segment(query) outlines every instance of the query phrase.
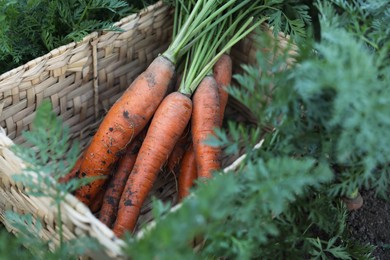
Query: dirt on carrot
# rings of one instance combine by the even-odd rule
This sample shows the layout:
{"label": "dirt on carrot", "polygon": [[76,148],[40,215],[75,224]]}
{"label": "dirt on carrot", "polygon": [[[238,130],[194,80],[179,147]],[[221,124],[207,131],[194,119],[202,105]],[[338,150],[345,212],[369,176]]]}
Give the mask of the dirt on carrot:
{"label": "dirt on carrot", "polygon": [[151,189],[155,181],[160,170],[165,163],[177,142],[184,131],[190,119],[192,110],[192,102],[190,98],[178,92],[174,92],[166,97],[156,111],[141,147],[134,166],[131,172],[120,200],[117,218],[112,229],[119,238],[127,231],[132,232],[136,224],[141,208]]}
{"label": "dirt on carrot", "polygon": [[218,85],[219,94],[220,98],[220,110],[221,126],[224,116],[225,110],[228,100],[229,95],[226,89],[230,85],[232,76],[232,61],[231,57],[227,54],[223,54],[216,63],[213,68],[213,75]]}
{"label": "dirt on carrot", "polygon": [[139,150],[141,146],[146,133],[146,127],[137,137],[135,141],[130,144],[126,149],[126,152],[120,160],[119,160],[117,168],[115,172],[107,186],[107,189],[104,195],[103,199],[103,203],[100,210],[99,215],[99,220],[110,228],[115,220],[117,212],[119,202],[125,186],[129,175],[132,170],[136,160]]}
{"label": "dirt on carrot", "polygon": [[183,134],[178,141],[168,159],[167,164],[167,171],[170,172],[174,172],[176,168],[180,163],[186,150],[187,150],[188,146],[191,141],[191,137],[190,126],[188,125],[185,130]]}
{"label": "dirt on carrot", "polygon": [[[107,176],[110,172],[113,166],[123,153],[125,148],[144,128],[151,118],[167,92],[175,73],[175,65],[163,56],[158,56],[141,75],[138,76],[120,98],[111,108],[100,125],[90,144],[85,151],[84,158],[80,167],[80,174],[84,177]],[[99,190],[105,182],[105,179],[98,179],[80,188],[75,194],[78,199],[89,206]]]}

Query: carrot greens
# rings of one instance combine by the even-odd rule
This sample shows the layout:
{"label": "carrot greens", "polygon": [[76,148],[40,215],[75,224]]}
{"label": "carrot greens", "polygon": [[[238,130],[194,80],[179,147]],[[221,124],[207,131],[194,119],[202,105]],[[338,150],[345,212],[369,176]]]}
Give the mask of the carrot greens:
{"label": "carrot greens", "polygon": [[91,32],[99,30],[118,30],[113,23],[130,14],[138,11],[148,3],[156,2],[156,0],[149,1],[141,0],[90,0],[86,1],[72,0],[64,1],[36,0],[32,1],[24,0],[15,1],[11,0],[0,0],[0,21],[2,25],[0,28],[0,74],[47,53],[53,49],[73,41],[78,41]]}
{"label": "carrot greens", "polygon": [[69,129],[63,125],[62,120],[53,112],[50,101],[44,100],[37,110],[32,126],[32,130],[22,134],[31,147],[14,146],[12,151],[27,164],[21,173],[13,176],[15,181],[23,184],[28,195],[49,198],[56,212],[58,235],[55,239],[59,239],[60,245],[54,252],[49,252],[50,243],[41,241],[42,223],[38,220],[34,219],[31,214],[26,214],[22,215],[8,210],[5,217],[14,227],[18,229],[18,234],[23,244],[28,247],[36,254],[37,258],[41,257],[45,259],[56,259],[79,255],[84,253],[88,250],[96,250],[98,247],[98,242],[94,239],[82,236],[74,240],[65,241],[64,234],[62,216],[63,202],[68,195],[79,187],[92,181],[92,178],[73,179],[66,183],[59,183],[58,180],[62,177],[70,170],[77,158],[79,152],[77,143],[69,143],[70,136]]}

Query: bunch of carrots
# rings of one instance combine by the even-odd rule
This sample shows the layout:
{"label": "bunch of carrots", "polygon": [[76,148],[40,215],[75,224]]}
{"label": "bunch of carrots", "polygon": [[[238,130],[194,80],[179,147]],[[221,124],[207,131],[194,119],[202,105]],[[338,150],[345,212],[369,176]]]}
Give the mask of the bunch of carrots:
{"label": "bunch of carrots", "polygon": [[267,19],[253,19],[258,13],[259,1],[243,0],[232,0],[222,1],[214,0],[182,1],[176,0],[173,39],[167,50],[156,58],[143,73],[138,76],[107,113],[87,148],[83,152],[70,173],[60,181],[65,182],[71,178],[96,177],[91,183],[81,187],[74,194],[94,212],[99,212],[99,219],[114,231],[118,237],[134,230],[143,204],[152,188],[161,169],[165,167],[170,171],[179,168],[178,193],[179,201],[187,196],[196,179],[206,180],[212,177],[212,173],[221,168],[221,149],[207,145],[205,141],[213,133],[214,129],[221,126],[228,97],[226,88],[230,83],[232,75],[232,62],[228,53],[231,47]]}

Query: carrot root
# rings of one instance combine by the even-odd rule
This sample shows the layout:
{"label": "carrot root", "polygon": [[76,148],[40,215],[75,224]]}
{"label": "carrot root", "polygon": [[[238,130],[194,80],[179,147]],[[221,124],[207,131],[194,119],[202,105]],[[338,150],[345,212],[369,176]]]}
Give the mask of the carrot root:
{"label": "carrot root", "polygon": [[193,98],[193,110],[191,122],[193,144],[195,155],[195,159],[197,163],[197,172],[199,178],[211,178],[212,172],[221,168],[221,164],[220,160],[221,154],[221,147],[213,147],[205,143],[210,136],[214,134],[214,128],[221,126],[220,113],[220,102],[217,83],[212,76],[207,76],[201,82],[195,92]]}
{"label": "carrot root", "polygon": [[193,186],[195,180],[196,180],[197,176],[195,156],[192,144],[190,146],[185,153],[183,157],[182,161],[180,165],[180,170],[178,180],[178,201],[182,201],[186,196],[188,196],[190,188]]}
{"label": "carrot root", "polygon": [[[93,177],[98,176],[107,176],[114,165],[123,153],[126,146],[139,134],[149,121],[165,96],[174,77],[175,71],[174,64],[164,57],[160,56],[155,59],[143,73],[138,76],[124,93],[111,108],[100,125],[90,144],[87,148],[84,154],[84,159],[80,167],[81,176]],[[87,205],[90,205],[91,201],[105,182],[105,179],[99,179],[80,188],[75,194],[78,199]]]}
{"label": "carrot root", "polygon": [[146,131],[144,129],[134,142],[129,145],[126,150],[126,154],[119,160],[117,168],[115,173],[108,184],[108,186],[103,198],[103,201],[99,215],[99,220],[103,223],[109,227],[111,227],[116,217],[118,205],[127,180],[129,175],[133,168],[140,147],[143,141]]}
{"label": "carrot root", "polygon": [[192,105],[191,99],[184,95],[178,92],[174,92],[166,97],[158,108],[152,120],[143,143],[141,147],[134,166],[131,172],[120,200],[117,218],[113,227],[113,231],[119,238],[127,231],[133,231],[136,224],[143,204],[153,186],[158,174],[168,158],[178,140],[183,133],[191,117]]}
{"label": "carrot root", "polygon": [[179,165],[187,149],[190,139],[191,135],[190,134],[190,129],[189,124],[181,137],[180,137],[168,159],[167,164],[167,171],[170,172],[174,172],[176,167]]}
{"label": "carrot root", "polygon": [[229,97],[227,90],[226,92],[227,87],[231,84],[232,72],[232,61],[231,57],[227,54],[223,54],[216,63],[213,68],[213,75],[218,85],[218,90],[220,98],[220,110],[221,126],[224,116],[225,109],[228,101],[228,97]]}

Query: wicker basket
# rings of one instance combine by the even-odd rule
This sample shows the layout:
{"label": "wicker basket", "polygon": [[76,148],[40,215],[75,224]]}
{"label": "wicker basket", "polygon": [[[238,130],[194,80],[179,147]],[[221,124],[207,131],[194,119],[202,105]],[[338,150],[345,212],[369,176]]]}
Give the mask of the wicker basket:
{"label": "wicker basket", "polygon": [[[18,232],[4,217],[4,211],[9,210],[20,213],[32,213],[34,217],[43,223],[43,229],[40,235],[43,240],[50,241],[52,249],[59,244],[56,220],[56,211],[48,198],[34,197],[26,194],[24,186],[13,181],[12,176],[21,172],[25,164],[9,150],[12,144],[25,144],[21,132],[29,129],[37,107],[43,100],[49,99],[57,115],[70,127],[73,139],[77,139],[83,149],[86,146],[105,113],[138,74],[142,72],[156,56],[167,48],[171,39],[172,23],[172,10],[160,2],[122,20],[117,23],[125,32],[114,32],[92,33],[79,42],[62,46],[39,58],[33,60],[0,76],[0,218],[9,232]],[[117,258],[122,255],[121,248],[123,241],[115,237],[113,233],[93,215],[87,207],[69,194],[62,206],[65,239],[71,239],[84,235],[97,238],[101,243],[103,251],[91,256],[95,258]],[[234,67],[239,69],[241,63],[250,63],[254,60],[255,46],[255,36],[251,35],[236,45],[232,52]],[[171,175],[160,176],[151,194],[163,200],[169,200],[175,203],[176,195],[175,177]],[[229,102],[227,113],[239,120],[250,120],[250,114],[237,103]],[[144,223],[151,220],[150,205],[148,200],[143,208],[139,223]],[[279,43],[283,47],[287,42],[281,34]],[[236,158],[228,158],[224,162],[225,167]]]}

